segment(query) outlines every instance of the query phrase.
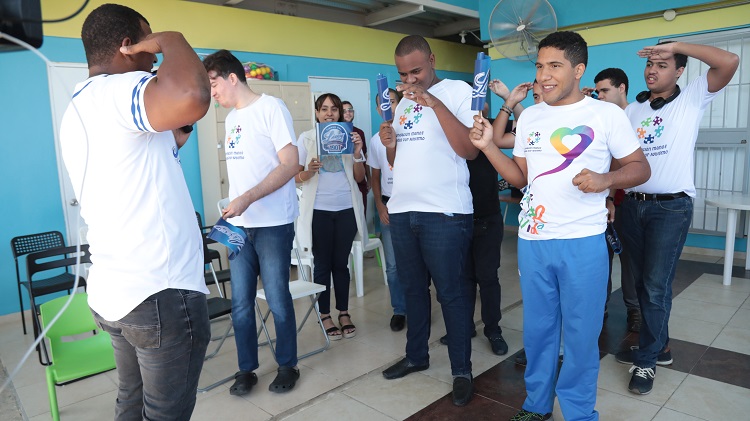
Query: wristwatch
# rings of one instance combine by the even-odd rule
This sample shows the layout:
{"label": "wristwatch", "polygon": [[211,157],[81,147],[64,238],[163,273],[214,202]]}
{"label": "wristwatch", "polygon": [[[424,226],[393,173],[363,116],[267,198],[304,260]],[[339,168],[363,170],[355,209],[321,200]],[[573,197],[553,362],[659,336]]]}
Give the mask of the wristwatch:
{"label": "wristwatch", "polygon": [[360,152],[361,154],[361,158],[355,158],[353,154],[352,156],[354,162],[365,162],[366,160],[366,158],[362,152]]}

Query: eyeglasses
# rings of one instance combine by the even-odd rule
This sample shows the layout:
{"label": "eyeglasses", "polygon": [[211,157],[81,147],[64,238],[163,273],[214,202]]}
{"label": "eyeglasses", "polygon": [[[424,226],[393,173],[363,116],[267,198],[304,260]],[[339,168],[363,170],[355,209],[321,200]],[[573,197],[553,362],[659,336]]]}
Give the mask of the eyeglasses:
{"label": "eyeglasses", "polygon": [[353,113],[354,111],[354,109],[352,108],[344,108],[344,113]]}

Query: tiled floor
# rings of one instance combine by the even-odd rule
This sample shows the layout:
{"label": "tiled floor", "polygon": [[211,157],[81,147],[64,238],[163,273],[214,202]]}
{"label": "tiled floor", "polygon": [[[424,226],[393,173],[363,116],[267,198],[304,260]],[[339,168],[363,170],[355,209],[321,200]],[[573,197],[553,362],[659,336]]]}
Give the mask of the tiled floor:
{"label": "tiled floor", "polygon": [[[352,285],[350,307],[358,333],[355,338],[333,342],[329,350],[300,361],[301,378],[293,392],[281,395],[269,393],[267,389],[275,374],[275,364],[267,347],[260,349],[259,383],[250,395],[243,397],[229,396],[228,383],[198,397],[193,420],[231,419],[315,421],[335,418],[342,420],[506,420],[515,413],[525,398],[523,377],[524,367],[514,363],[513,355],[522,348],[523,308],[517,274],[515,232],[506,230],[500,274],[503,291],[503,330],[511,351],[504,357],[494,356],[482,335],[472,340],[476,394],[470,404],[463,408],[454,407],[450,401],[451,379],[446,347],[436,341],[445,331],[439,304],[433,302],[430,369],[396,380],[386,381],[380,371],[403,356],[405,332],[394,333],[387,327],[391,312],[387,289],[375,259],[365,259],[365,296],[357,299]],[[750,272],[735,266],[733,284],[727,288],[721,284],[721,258],[696,254],[683,253],[674,285],[674,303],[670,325],[671,347],[675,361],[672,366],[658,368],[654,391],[642,397],[627,392],[628,367],[616,362],[612,354],[637,342],[637,336],[625,330],[625,313],[619,288],[612,295],[608,319],[600,337],[601,362],[597,408],[603,420],[650,420],[661,421],[750,419]],[[109,372],[58,389],[62,420],[104,420],[113,418],[116,383],[116,372]],[[0,399],[0,419],[50,420],[43,370],[33,353],[12,384],[21,413],[15,411],[12,399]],[[9,372],[14,369],[32,339],[22,334],[17,314],[0,317],[0,358]],[[208,385],[237,371],[234,341],[229,339],[216,358],[205,362],[200,386]],[[310,322],[299,335],[300,352],[322,345],[323,338],[316,324]],[[554,413],[555,421],[563,419],[557,404]],[[613,279],[619,281],[619,266],[616,262]]]}

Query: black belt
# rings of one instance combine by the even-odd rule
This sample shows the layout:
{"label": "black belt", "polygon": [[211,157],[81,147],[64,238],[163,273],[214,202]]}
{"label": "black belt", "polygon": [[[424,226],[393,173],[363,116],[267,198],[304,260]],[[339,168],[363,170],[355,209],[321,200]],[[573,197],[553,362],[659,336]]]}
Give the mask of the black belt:
{"label": "black belt", "polygon": [[662,201],[666,201],[680,198],[689,197],[689,195],[684,192],[665,194],[653,194],[637,192],[628,192],[627,196],[633,199],[640,201],[652,201],[657,200]]}

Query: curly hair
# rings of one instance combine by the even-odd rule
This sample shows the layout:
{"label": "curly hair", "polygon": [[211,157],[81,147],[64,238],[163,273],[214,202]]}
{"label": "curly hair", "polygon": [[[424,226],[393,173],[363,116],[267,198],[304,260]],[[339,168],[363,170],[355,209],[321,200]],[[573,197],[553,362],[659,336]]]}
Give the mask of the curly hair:
{"label": "curly hair", "polygon": [[128,38],[134,43],[139,42],[144,35],[141,23],[149,24],[147,20],[139,13],[132,9],[125,6],[114,4],[104,4],[92,11],[85,20],[82,27],[81,37],[89,66],[107,64],[119,49],[123,39]]}

